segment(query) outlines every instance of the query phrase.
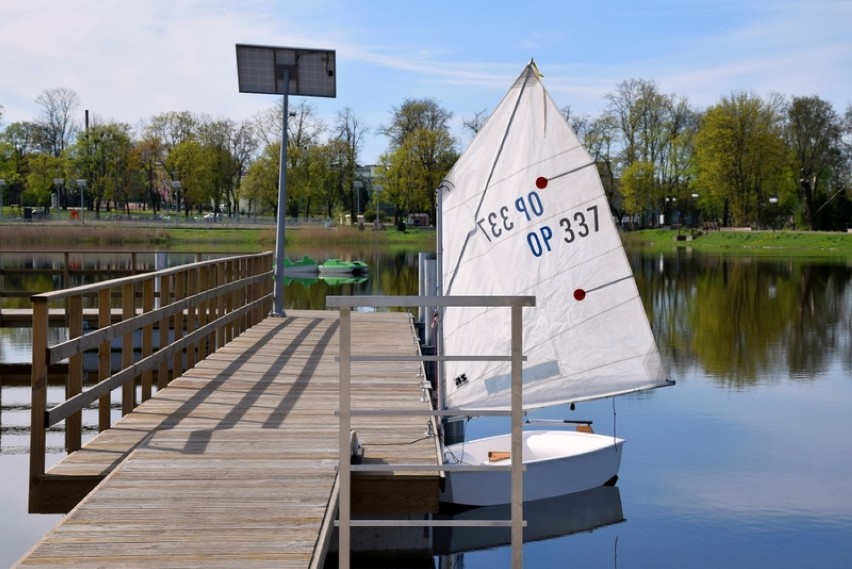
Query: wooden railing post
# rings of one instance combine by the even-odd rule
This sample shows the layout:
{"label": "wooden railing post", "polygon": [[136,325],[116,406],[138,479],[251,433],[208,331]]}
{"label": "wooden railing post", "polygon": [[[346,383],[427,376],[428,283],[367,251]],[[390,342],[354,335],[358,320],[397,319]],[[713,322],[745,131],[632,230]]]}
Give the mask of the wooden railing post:
{"label": "wooden railing post", "polygon": [[[160,301],[159,305],[161,309],[171,303],[170,298],[171,289],[170,285],[171,279],[171,275],[162,275],[159,277]],[[169,345],[170,318],[165,316],[159,320],[159,347],[162,349]],[[157,385],[158,389],[162,389],[166,387],[170,381],[169,372],[169,362],[164,358],[160,363],[158,369]]]}
{"label": "wooden railing post", "polygon": [[[198,268],[192,268],[187,270],[187,297],[192,297],[198,293]],[[196,328],[198,312],[195,303],[187,308],[186,313],[186,331],[187,335],[191,334]],[[187,344],[186,353],[186,369],[190,369],[194,367],[196,363],[196,355],[197,343]]]}
{"label": "wooden railing post", "polygon": [[[222,285],[231,282],[228,272],[229,262],[222,262],[216,264],[216,285]],[[220,318],[225,315],[230,304],[229,300],[234,293],[220,294],[216,306],[216,318]],[[229,325],[220,327],[216,335],[216,348],[217,350],[223,346],[230,340],[228,332],[233,328],[233,324],[227,324]]]}
{"label": "wooden railing post", "polygon": [[[154,307],[154,290],[155,278],[149,278],[143,281],[142,294],[142,307],[143,313],[151,312]],[[149,324],[142,328],[142,358],[150,356],[153,352],[153,325]],[[146,370],[142,375],[142,385],[141,398],[142,402],[146,401],[152,397],[152,380],[153,374],[152,370]],[[135,256],[134,258],[134,267],[135,265]]]}
{"label": "wooden railing post", "polygon": [[[66,400],[82,392],[83,376],[83,354],[79,352],[69,358],[65,389]],[[82,295],[74,295],[66,299],[66,317],[68,329],[69,339],[77,338],[83,335]],[[65,445],[68,453],[81,449],[82,433],[82,412],[77,412],[66,419],[65,428]]]}
{"label": "wooden railing post", "polygon": [[[186,270],[184,269],[175,273],[174,278],[174,302],[176,303],[186,297]],[[183,337],[184,321],[184,315],[182,310],[174,314],[174,325],[173,336],[175,342]],[[183,350],[177,350],[174,355],[173,364],[173,377],[178,377],[184,372],[184,361]]]}
{"label": "wooden railing post", "polygon": [[[135,316],[135,285],[131,282],[122,285],[122,319],[126,320]],[[135,381],[127,381],[122,388],[122,416],[131,413],[136,406],[135,387]],[[124,334],[122,338],[122,367],[125,368],[132,366],[134,360],[133,347],[133,332],[131,331]]]}
{"label": "wooden railing post", "polygon": [[[209,291],[210,283],[210,267],[206,265],[199,268],[198,275],[198,291]],[[199,328],[204,327],[210,320],[209,310],[210,306],[210,302],[205,300],[199,304],[197,315]],[[199,339],[198,350],[198,355],[199,361],[204,360],[210,352],[210,336]]]}
{"label": "wooden railing post", "polygon": [[45,299],[33,298],[33,326],[31,382],[31,429],[30,452],[30,488],[37,486],[45,472],[46,434],[45,416],[47,408],[48,347],[49,305]]}
{"label": "wooden railing post", "polygon": [[[111,324],[111,290],[108,288],[103,288],[98,291],[98,325],[99,329],[107,329]],[[99,356],[98,361],[98,381],[102,381],[111,375],[111,357],[112,347],[111,342],[105,341],[100,343],[98,352]],[[107,392],[98,400],[98,428],[99,432],[106,430],[111,426],[111,393]]]}
{"label": "wooden railing post", "polygon": [[[247,291],[249,301],[253,302],[261,296],[260,290],[263,290],[259,288],[260,283],[255,283]],[[260,270],[261,265],[257,263],[258,259],[250,259],[249,262],[250,273],[252,277],[258,276],[262,271]],[[258,316],[261,313],[259,308],[253,310],[250,314],[250,325],[253,326],[259,321]]]}

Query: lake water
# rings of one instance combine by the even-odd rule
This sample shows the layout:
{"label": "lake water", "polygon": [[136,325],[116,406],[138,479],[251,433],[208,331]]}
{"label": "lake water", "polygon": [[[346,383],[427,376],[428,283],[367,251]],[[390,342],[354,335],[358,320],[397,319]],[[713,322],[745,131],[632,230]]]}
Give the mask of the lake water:
{"label": "lake water", "polygon": [[[852,269],[847,263],[699,256],[683,251],[666,255],[630,255],[659,345],[677,386],[650,392],[578,405],[574,412],[562,407],[534,412],[534,418],[593,419],[596,432],[613,433],[627,439],[617,492],[621,516],[594,530],[527,543],[524,549],[525,567],[783,567],[852,567],[852,438]],[[12,564],[60,518],[26,514],[28,387],[3,387],[1,399],[0,474],[0,567]],[[329,251],[327,255],[365,258],[372,266],[369,281],[337,287],[321,283],[308,287],[295,283],[286,288],[287,307],[320,308],[327,294],[415,294],[417,287],[416,254],[385,255],[368,251],[349,252]],[[435,567],[465,569],[509,567],[509,546],[435,558]],[[470,436],[493,434],[503,429],[496,419],[477,419],[467,424]],[[60,459],[61,433],[47,443],[58,451],[48,461]],[[324,251],[305,251],[322,258]]]}

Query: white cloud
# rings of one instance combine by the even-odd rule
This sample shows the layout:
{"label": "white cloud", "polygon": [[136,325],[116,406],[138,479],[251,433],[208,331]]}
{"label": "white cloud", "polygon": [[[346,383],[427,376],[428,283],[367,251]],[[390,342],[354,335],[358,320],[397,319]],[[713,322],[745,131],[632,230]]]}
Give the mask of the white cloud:
{"label": "white cloud", "polygon": [[[46,89],[65,86],[78,92],[83,107],[104,118],[135,124],[161,112],[186,110],[241,120],[277,103],[272,97],[237,93],[234,44],[243,43],[336,49],[338,58],[338,99],[311,101],[330,123],[345,105],[362,117],[389,117],[392,107],[411,97],[433,97],[458,117],[495,106],[529,58],[534,56],[556,101],[582,114],[598,114],[606,104],[603,96],[624,79],[639,78],[654,79],[663,91],[684,96],[697,105],[706,106],[735,90],[750,90],[760,94],[817,94],[842,108],[851,103],[852,44],[846,37],[852,25],[852,3],[841,0],[792,1],[682,2],[650,0],[638,11],[634,3],[616,2],[603,6],[533,0],[522,10],[474,1],[462,5],[446,0],[437,0],[426,8],[416,3],[267,0],[150,0],[133,3],[116,0],[32,0],[4,3],[0,10],[0,105],[5,106],[4,123],[35,119],[40,111],[33,100]],[[374,135],[367,161],[383,149],[384,139]]]}

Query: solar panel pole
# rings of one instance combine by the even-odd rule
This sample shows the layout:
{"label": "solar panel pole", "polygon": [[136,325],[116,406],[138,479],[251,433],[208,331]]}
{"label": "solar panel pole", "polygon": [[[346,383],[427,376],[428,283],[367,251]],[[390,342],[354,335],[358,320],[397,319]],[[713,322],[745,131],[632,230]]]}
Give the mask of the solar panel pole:
{"label": "solar panel pole", "polygon": [[[287,206],[286,199],[286,176],[288,143],[289,95],[336,97],[335,51],[329,50],[263,46],[236,44],[239,88],[241,92],[283,95],[283,107],[278,196],[276,227],[276,245],[273,272],[273,307],[270,316],[284,316],[284,235]],[[283,84],[278,83],[283,75]]]}
{"label": "solar panel pole", "polygon": [[283,98],[282,129],[280,157],[278,197],[276,232],[276,250],[274,258],[274,284],[273,295],[274,303],[272,316],[286,316],[284,309],[284,278],[283,271],[284,265],[285,243],[286,195],[286,179],[289,111],[288,107],[289,73],[286,65],[283,70],[284,93]]}

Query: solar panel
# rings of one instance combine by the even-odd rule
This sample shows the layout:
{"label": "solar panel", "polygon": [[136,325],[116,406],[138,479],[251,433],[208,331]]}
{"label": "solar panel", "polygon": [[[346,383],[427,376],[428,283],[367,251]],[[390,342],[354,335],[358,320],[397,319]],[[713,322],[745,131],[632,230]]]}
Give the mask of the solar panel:
{"label": "solar panel", "polygon": [[[261,46],[237,44],[236,48],[239,88],[239,92],[252,93],[330,97],[336,97],[336,80],[335,51],[331,50]],[[287,89],[284,84],[285,70],[289,78]]]}

